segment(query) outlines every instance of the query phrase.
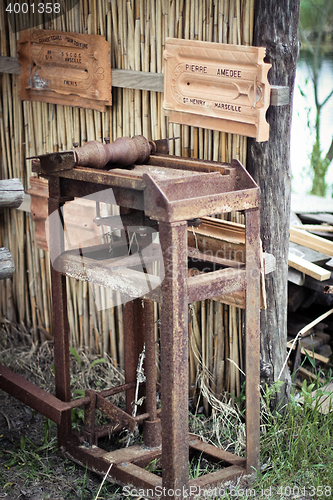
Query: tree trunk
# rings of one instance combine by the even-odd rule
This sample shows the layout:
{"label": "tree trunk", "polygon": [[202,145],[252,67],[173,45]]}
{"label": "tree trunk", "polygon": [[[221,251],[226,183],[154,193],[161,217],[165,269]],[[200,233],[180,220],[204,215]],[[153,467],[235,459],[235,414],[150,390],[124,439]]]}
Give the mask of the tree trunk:
{"label": "tree trunk", "polygon": [[259,143],[252,139],[248,139],[248,170],[258,184],[261,190],[261,236],[263,243],[263,250],[274,255],[276,259],[276,271],[266,276],[267,309],[261,311],[261,357],[266,370],[266,382],[270,384],[278,379],[285,382],[276,398],[276,404],[285,400],[290,391],[290,375],[287,366],[280,375],[286,357],[287,329],[287,298],[289,231],[291,186],[290,163],[290,141],[291,107],[296,67],[299,52],[298,29],[300,0],[256,0],[254,45],[266,47],[266,62],[273,64],[267,76],[271,85],[289,86],[290,92],[290,104],[282,106],[270,106],[267,112],[267,120],[270,125],[270,136],[267,142]]}

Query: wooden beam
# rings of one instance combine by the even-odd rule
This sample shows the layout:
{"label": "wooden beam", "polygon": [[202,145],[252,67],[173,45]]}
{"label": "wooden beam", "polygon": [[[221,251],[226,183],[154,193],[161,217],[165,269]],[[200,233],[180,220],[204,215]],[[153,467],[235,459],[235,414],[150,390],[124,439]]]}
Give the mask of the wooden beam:
{"label": "wooden beam", "polygon": [[18,62],[17,58],[13,57],[1,56],[0,59],[0,73],[4,73],[15,74],[19,75],[20,71]]}
{"label": "wooden beam", "polygon": [[316,235],[310,233],[302,229],[290,227],[290,241],[301,245],[316,251],[324,253],[329,256],[333,256],[333,242],[329,240]]}
{"label": "wooden beam", "polygon": [[333,226],[325,223],[326,224],[317,224],[319,225],[313,224],[303,224],[300,228],[299,224],[297,227],[296,225],[290,226],[297,229],[308,230],[306,231],[325,232],[333,232]]}
{"label": "wooden beam", "polygon": [[317,380],[322,384],[324,383],[324,379],[323,379],[317,375],[313,374],[312,372],[308,370],[303,367],[299,367],[298,373],[302,376],[308,380],[312,380],[317,381]]}
{"label": "wooden beam", "polygon": [[4,180],[0,180],[0,208],[16,208],[20,206],[23,200],[24,196],[24,191],[22,183],[19,179],[8,179]]}
{"label": "wooden beam", "polygon": [[[111,69],[111,79],[113,87],[117,87],[160,92],[164,91],[164,73],[154,73],[130,70],[118,69]],[[271,86],[271,106],[281,106],[289,104],[289,99],[290,92],[287,86]],[[0,73],[20,74],[19,66],[17,58],[14,57],[0,56]]]}
{"label": "wooden beam", "polygon": [[111,69],[111,82],[113,87],[131,88],[132,89],[153,91],[160,92],[164,92],[164,75],[161,73],[154,73],[130,70],[116,69]]}
{"label": "wooden beam", "polygon": [[270,105],[273,106],[282,106],[290,104],[290,90],[288,86],[283,86],[271,85],[271,92]]}
{"label": "wooden beam", "polygon": [[10,278],[12,277],[15,271],[15,265],[12,257],[11,254],[7,248],[0,248],[0,280]]}
{"label": "wooden beam", "polygon": [[288,265],[310,276],[319,281],[328,280],[331,276],[331,272],[315,264],[293,254],[289,252]]}
{"label": "wooden beam", "polygon": [[[317,360],[326,364],[330,363],[329,362],[329,358],[321,355],[315,352],[313,352],[307,349],[304,349],[302,346],[301,351],[301,352],[303,355],[307,354],[310,358],[314,358],[313,357]],[[292,341],[288,341],[287,343],[287,347],[288,349],[292,348],[293,350],[297,347],[294,345],[292,345]]]}

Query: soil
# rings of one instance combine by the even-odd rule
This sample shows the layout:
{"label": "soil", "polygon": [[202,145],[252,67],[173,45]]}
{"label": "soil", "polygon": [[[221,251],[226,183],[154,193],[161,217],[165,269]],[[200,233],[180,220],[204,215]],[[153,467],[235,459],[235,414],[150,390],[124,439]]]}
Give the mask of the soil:
{"label": "soil", "polygon": [[[107,481],[102,485],[103,478],[62,457],[58,451],[56,437],[56,425],[38,413],[0,389],[0,499],[13,500],[118,500],[130,500],[135,498],[125,493],[122,488]],[[31,338],[26,332],[9,325],[0,323],[0,363],[49,392],[54,394],[53,350],[51,341],[38,346],[31,342]],[[73,397],[85,388],[102,390],[123,383],[123,376],[113,365],[110,359],[99,359],[95,356],[89,356],[82,351],[73,351],[71,357],[71,382]],[[244,490],[251,489],[254,477],[246,476],[235,483],[229,482],[226,486],[233,491],[232,497],[238,498],[235,494],[235,486]],[[102,447],[109,450],[115,447],[123,446],[128,437],[120,435],[117,442],[102,443]],[[196,419],[196,427],[190,430],[201,435],[204,429],[206,433],[205,419],[199,424],[200,419]],[[74,416],[74,425],[80,425],[82,417],[78,411]],[[212,465],[200,458],[200,467],[208,468]],[[135,499],[146,500],[141,496],[136,494]],[[118,400],[115,404],[122,405],[124,401]],[[302,497],[297,500],[308,500]]]}
{"label": "soil", "polygon": [[[5,392],[0,389],[0,499],[31,500],[77,500],[91,500],[95,499],[103,478],[62,457],[58,451],[56,441],[56,425],[49,421],[44,417]],[[6,328],[0,329],[0,363],[14,371],[28,380],[53,393],[54,385],[52,342],[39,346],[33,345],[29,337],[16,330],[11,327],[11,332]],[[89,357],[80,352],[81,367],[75,357],[71,355],[71,370],[73,378],[73,390],[79,390],[86,386],[93,388],[91,380],[101,388],[110,382],[110,378],[121,380],[121,374],[114,369],[109,359],[90,367],[96,357]],[[97,500],[125,498],[120,492],[120,487],[106,482]]]}

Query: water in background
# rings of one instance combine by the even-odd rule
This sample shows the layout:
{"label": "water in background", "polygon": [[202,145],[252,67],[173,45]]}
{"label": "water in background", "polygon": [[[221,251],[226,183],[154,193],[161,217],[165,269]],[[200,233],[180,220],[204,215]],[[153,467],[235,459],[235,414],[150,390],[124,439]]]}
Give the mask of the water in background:
{"label": "water in background", "polygon": [[[315,138],[315,130],[308,128],[308,116],[312,125],[314,125],[315,115],[315,110],[313,86],[305,59],[301,56],[298,63],[296,74],[293,105],[293,112],[291,132],[291,160],[292,182],[292,191],[299,194],[303,194],[307,193],[311,190],[312,184],[310,170],[310,162],[309,158]],[[321,116],[321,145],[322,151],[326,154],[331,143],[333,134],[333,95],[322,109]],[[333,53],[324,60],[321,71],[319,81],[319,98],[320,104],[333,89]],[[328,185],[327,197],[332,197],[333,189],[333,161],[331,163],[326,176],[326,181]],[[301,95],[300,88],[306,96],[305,98]]]}

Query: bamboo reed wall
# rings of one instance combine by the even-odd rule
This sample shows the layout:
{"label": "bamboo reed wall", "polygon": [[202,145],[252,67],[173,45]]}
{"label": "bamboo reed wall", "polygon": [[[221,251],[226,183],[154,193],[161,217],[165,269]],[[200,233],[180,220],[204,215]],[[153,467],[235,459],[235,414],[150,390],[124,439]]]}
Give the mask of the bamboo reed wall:
{"label": "bamboo reed wall", "polygon": [[[142,134],[150,139],[179,136],[181,140],[171,141],[172,154],[229,162],[235,157],[246,164],[246,138],[225,133],[169,123],[162,110],[163,93],[122,88],[113,88],[113,105],[106,113],[37,102],[20,102],[18,94],[18,75],[0,74],[0,104],[1,178],[19,177],[28,190],[31,164],[24,158],[47,152],[70,149],[75,140],[81,145],[88,140],[102,140],[107,136],[114,140],[118,137]],[[163,51],[166,37],[173,37],[247,45],[251,45],[255,0],[81,0],[71,11],[49,23],[44,23],[41,15],[37,20],[39,28],[104,35],[111,46],[111,67],[116,68],[163,73]],[[10,248],[16,264],[16,273],[12,279],[0,282],[0,311],[3,317],[31,335],[36,342],[52,338],[51,325],[50,270],[48,253],[36,248],[34,233],[34,224],[29,214],[19,210],[4,210],[1,214],[0,245]],[[190,340],[190,393],[195,394],[198,386],[205,384],[218,398],[225,391],[238,396],[240,389],[240,370],[242,366],[242,342],[243,316],[240,309],[207,300],[191,305]],[[93,289],[88,283],[68,280],[68,306],[71,344],[77,348],[84,347],[102,355],[107,352],[118,366],[123,367],[123,323],[122,308],[113,304],[111,291],[100,288]],[[4,12],[5,4],[0,2],[0,27],[1,55],[17,57],[16,43],[20,32],[13,32]],[[99,312],[95,299],[109,307]],[[231,214],[234,221],[241,222],[239,214]],[[23,20],[16,16],[17,29]]]}

